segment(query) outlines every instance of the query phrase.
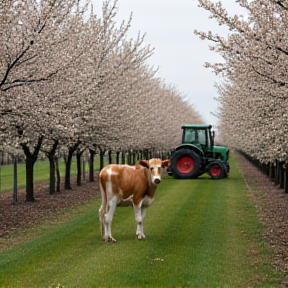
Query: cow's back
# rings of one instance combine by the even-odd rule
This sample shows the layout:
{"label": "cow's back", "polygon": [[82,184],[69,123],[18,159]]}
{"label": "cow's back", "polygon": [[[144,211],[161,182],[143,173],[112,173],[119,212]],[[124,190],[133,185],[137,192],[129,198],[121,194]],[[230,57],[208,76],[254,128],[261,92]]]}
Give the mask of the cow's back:
{"label": "cow's back", "polygon": [[134,166],[124,165],[111,164],[102,169],[100,173],[100,178],[101,184],[105,192],[107,193],[107,187],[109,190],[110,186],[112,190],[111,192],[115,195],[121,195],[122,200],[128,199],[132,195],[139,196],[143,196],[146,192],[149,186],[147,173],[146,169],[138,165]]}

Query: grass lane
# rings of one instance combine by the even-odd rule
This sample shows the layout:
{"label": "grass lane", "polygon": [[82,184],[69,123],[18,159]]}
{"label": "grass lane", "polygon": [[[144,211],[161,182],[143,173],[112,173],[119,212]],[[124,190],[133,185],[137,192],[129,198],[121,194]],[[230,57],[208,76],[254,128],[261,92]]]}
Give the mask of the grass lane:
{"label": "grass lane", "polygon": [[[10,192],[13,190],[13,165],[4,165],[0,167],[0,194]],[[34,167],[34,184],[49,181],[50,177],[49,166],[49,160],[43,161],[36,161]],[[26,188],[26,168],[25,163],[21,163],[17,165],[18,189]],[[63,178],[65,175],[65,162],[63,158],[60,158],[59,162],[59,166],[60,176]],[[73,156],[71,166],[71,172],[70,170],[71,175],[77,175],[77,165],[75,157]],[[99,155],[96,153],[94,161],[94,170],[99,172],[100,166],[100,162]],[[86,160],[85,167],[86,178],[88,176],[88,172],[89,168]],[[104,164],[107,165],[109,160],[104,156]],[[113,163],[116,163],[116,157],[113,153]],[[83,169],[83,166],[80,167]]]}
{"label": "grass lane", "polygon": [[[0,194],[10,192],[13,190],[13,165],[5,165],[0,167]],[[34,184],[39,183],[46,181],[49,181],[50,174],[49,173],[49,161],[36,161],[34,168]],[[25,163],[17,164],[17,183],[18,189],[26,188],[26,170]],[[59,162],[59,168],[61,177],[64,177],[65,173],[65,163],[63,159]],[[71,167],[71,175],[76,175],[77,173],[76,161],[73,161]]]}
{"label": "grass lane", "polygon": [[229,179],[214,181],[204,177],[197,180],[176,180],[166,176],[157,190],[155,202],[148,210],[144,226],[147,241],[138,241],[135,234],[136,226],[132,208],[117,208],[112,227],[113,236],[118,240],[118,244],[104,243],[101,239],[97,214],[100,203],[98,198],[93,209],[90,205],[83,214],[68,222],[45,230],[45,234],[35,239],[3,251],[0,255],[0,287],[56,287],[59,283],[66,287],[277,287],[281,281],[281,274],[273,270],[271,264],[271,254],[261,236],[262,227],[256,216],[255,209],[251,203],[245,186],[237,170],[235,159],[232,154],[231,165],[232,171]]}

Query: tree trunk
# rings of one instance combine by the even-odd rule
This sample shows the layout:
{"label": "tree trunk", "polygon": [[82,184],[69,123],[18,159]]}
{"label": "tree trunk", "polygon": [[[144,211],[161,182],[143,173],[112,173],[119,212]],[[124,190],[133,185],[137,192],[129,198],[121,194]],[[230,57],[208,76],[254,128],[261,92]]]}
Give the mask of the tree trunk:
{"label": "tree trunk", "polygon": [[143,150],[139,151],[138,152],[137,157],[137,161],[141,160],[142,158],[143,160],[142,156],[143,158],[142,151]]}
{"label": "tree trunk", "polygon": [[35,201],[34,194],[34,169],[34,165],[37,159],[43,140],[44,136],[42,136],[38,138],[38,142],[34,150],[34,153],[31,153],[28,146],[24,143],[21,144],[22,147],[26,157],[26,201],[29,202],[33,202]]}
{"label": "tree trunk", "polygon": [[36,162],[34,162],[32,157],[26,157],[26,201],[29,202],[33,202],[35,201],[34,194],[34,163]]}
{"label": "tree trunk", "polygon": [[288,170],[286,167],[284,174],[284,190],[287,195],[288,192]]}
{"label": "tree trunk", "polygon": [[65,190],[71,190],[70,176],[71,172],[71,165],[73,153],[69,153],[71,152],[69,151],[66,161],[65,166]]}
{"label": "tree trunk", "polygon": [[112,150],[109,150],[108,153],[109,160],[109,164],[112,164]]}
{"label": "tree trunk", "polygon": [[60,192],[60,184],[61,180],[59,166],[58,157],[55,157],[55,161],[56,175],[56,180],[57,178],[56,185],[56,191],[59,192]]}
{"label": "tree trunk", "polygon": [[143,151],[143,157],[146,161],[147,160],[149,159],[148,154],[149,153],[147,149]]}
{"label": "tree trunk", "polygon": [[104,165],[104,156],[105,152],[100,151],[100,171],[103,169]]}
{"label": "tree trunk", "polygon": [[273,182],[275,175],[275,173],[274,164],[270,162],[269,165],[269,177]]}
{"label": "tree trunk", "polygon": [[77,186],[81,186],[81,177],[82,173],[81,166],[81,157],[84,151],[85,150],[81,151],[78,148],[76,156],[77,162]]}
{"label": "tree trunk", "polygon": [[98,146],[98,148],[100,152],[100,171],[103,169],[104,165],[104,157],[106,150],[101,148],[101,146]]}
{"label": "tree trunk", "polygon": [[279,166],[279,162],[280,161],[276,160],[275,171],[274,184],[277,185],[279,184],[279,173],[280,171]]}
{"label": "tree trunk", "polygon": [[49,158],[49,169],[50,177],[49,190],[49,194],[51,195],[55,193],[55,161],[54,156],[49,155],[48,160]]}
{"label": "tree trunk", "polygon": [[136,161],[136,153],[134,150],[132,153],[132,165],[135,165]]}
{"label": "tree trunk", "polygon": [[89,150],[90,155],[89,166],[89,182],[94,182],[94,156],[96,153],[94,150],[90,149]]}
{"label": "tree trunk", "polygon": [[264,166],[264,172],[266,176],[269,176],[269,164],[263,164]]}
{"label": "tree trunk", "polygon": [[67,190],[71,190],[71,176],[70,178],[71,170],[71,166],[73,153],[75,152],[80,144],[79,140],[73,147],[69,147],[69,150],[65,165],[65,189]]}
{"label": "tree trunk", "polygon": [[18,180],[17,182],[18,177],[17,172],[17,156],[13,156],[13,189],[12,202],[14,205],[17,201],[18,203],[18,193],[17,184]]}
{"label": "tree trunk", "polygon": [[120,159],[120,151],[117,151],[116,154],[116,164],[120,164],[119,157]]}
{"label": "tree trunk", "polygon": [[279,171],[280,169],[279,174],[279,178],[280,188],[283,189],[284,187],[284,174],[285,172],[283,166],[285,163],[286,162],[280,162]]}
{"label": "tree trunk", "polygon": [[49,194],[51,195],[55,193],[55,157],[56,150],[58,146],[59,142],[60,141],[56,140],[53,145],[50,151],[46,152],[46,154],[49,160],[49,165],[50,177]]}
{"label": "tree trunk", "polygon": [[127,164],[130,165],[131,165],[131,153],[129,150],[127,153]]}
{"label": "tree trunk", "polygon": [[125,151],[122,151],[121,156],[122,156],[121,159],[122,157],[121,162],[123,164],[125,164]]}

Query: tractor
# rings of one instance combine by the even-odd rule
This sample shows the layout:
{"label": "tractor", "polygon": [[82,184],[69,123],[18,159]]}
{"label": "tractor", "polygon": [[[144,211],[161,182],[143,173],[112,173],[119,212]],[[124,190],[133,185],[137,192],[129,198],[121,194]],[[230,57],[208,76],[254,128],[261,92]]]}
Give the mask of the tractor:
{"label": "tractor", "polygon": [[212,125],[182,125],[182,144],[177,147],[171,154],[171,164],[167,171],[169,175],[179,179],[194,179],[206,173],[213,179],[222,179],[228,177],[229,171],[230,169],[228,159],[229,161],[229,148],[220,146],[214,146],[214,131],[211,131]]}

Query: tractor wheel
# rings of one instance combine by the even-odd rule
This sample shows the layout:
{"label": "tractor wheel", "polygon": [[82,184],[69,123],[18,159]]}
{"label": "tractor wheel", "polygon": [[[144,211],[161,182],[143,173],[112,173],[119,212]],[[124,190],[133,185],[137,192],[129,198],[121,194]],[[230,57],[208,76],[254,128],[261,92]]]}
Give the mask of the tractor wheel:
{"label": "tractor wheel", "polygon": [[209,174],[212,179],[222,179],[227,177],[227,174],[225,166],[222,163],[218,162],[214,161],[216,162],[212,162],[208,165],[206,170],[208,174]]}
{"label": "tractor wheel", "polygon": [[175,177],[180,179],[184,179],[197,178],[200,164],[201,163],[201,159],[199,155],[194,152],[193,150],[187,149],[181,149],[174,152],[171,159],[171,169]]}

